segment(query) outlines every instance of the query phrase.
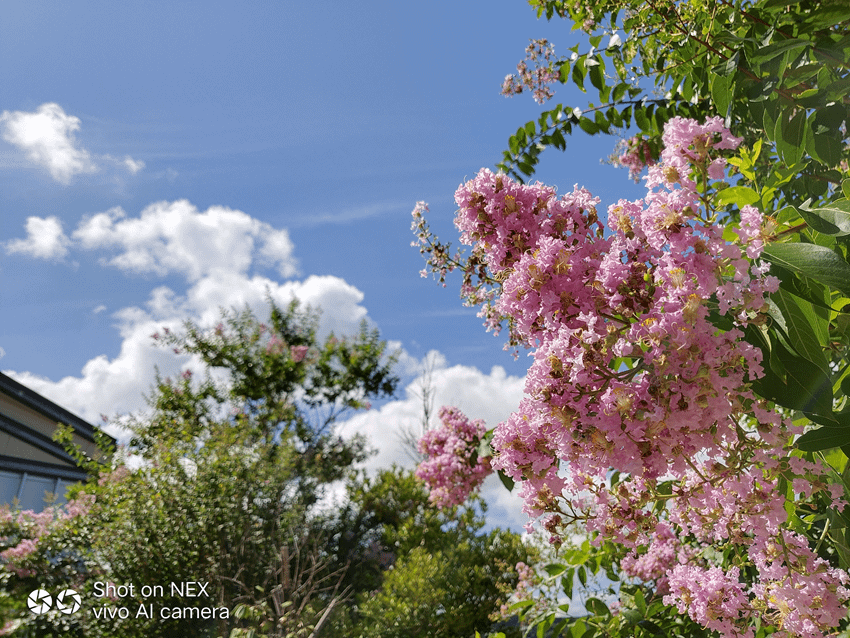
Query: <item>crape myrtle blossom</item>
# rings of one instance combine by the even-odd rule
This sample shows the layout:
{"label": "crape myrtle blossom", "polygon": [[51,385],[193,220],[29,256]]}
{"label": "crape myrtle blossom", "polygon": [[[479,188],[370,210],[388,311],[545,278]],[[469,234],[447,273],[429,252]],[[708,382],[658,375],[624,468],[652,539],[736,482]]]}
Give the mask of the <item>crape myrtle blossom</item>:
{"label": "crape myrtle blossom", "polygon": [[480,440],[486,433],[487,427],[481,419],[470,421],[458,408],[442,407],[438,415],[443,427],[428,431],[418,443],[418,451],[427,456],[427,460],[420,464],[415,474],[429,486],[429,499],[440,507],[448,507],[462,504],[491,472],[489,457],[477,457],[477,450]]}
{"label": "crape myrtle blossom", "polygon": [[94,501],[94,497],[90,495],[83,495],[58,507],[49,507],[41,512],[26,510],[15,511],[6,506],[0,509],[0,547],[5,547],[0,553],[0,574],[4,570],[11,572],[21,578],[32,576],[37,572],[27,565],[28,560],[38,551],[40,540],[56,528],[71,520],[88,513]]}
{"label": "crape myrtle blossom", "polygon": [[560,73],[560,61],[555,57],[554,48],[546,39],[532,39],[526,50],[526,58],[517,64],[517,75],[508,75],[505,79],[502,86],[502,94],[509,97],[520,94],[527,89],[532,91],[535,101],[541,104],[552,98],[554,93],[550,85],[558,81]]}
{"label": "crape myrtle blossom", "polygon": [[[640,173],[647,167],[655,164],[655,160],[649,140],[640,135],[636,135],[628,139],[621,140],[616,146],[612,155],[609,160],[613,165],[625,167],[629,169],[629,178],[637,182],[639,178]],[[725,161],[723,161],[723,166],[725,166]]]}
{"label": "crape myrtle blossom", "polygon": [[[468,303],[481,299],[487,329],[508,325],[509,343],[534,349],[523,398],[517,411],[494,430],[492,467],[520,482],[525,512],[548,531],[557,545],[563,527],[575,521],[634,552],[623,564],[628,573],[669,587],[665,601],[705,626],[729,636],[749,636],[749,620],[768,616],[781,629],[776,636],[822,636],[847,609],[846,572],[826,567],[800,538],[790,533],[779,481],[786,480],[806,498],[827,491],[826,470],[819,464],[789,456],[791,437],[801,431],[751,391],[750,384],[763,375],[761,351],[744,340],[745,330],[766,321],[767,295],[778,290],[778,281],[759,260],[766,238],[760,210],[743,206],[731,239],[715,221],[712,180],[726,175],[722,151],[733,151],[740,143],[716,117],[702,123],[675,117],[665,125],[659,163],[647,167],[647,197],[637,201],[621,200],[608,208],[606,233],[597,213],[598,199],[580,187],[562,196],[544,184],[521,185],[485,169],[456,191],[457,225],[463,242],[474,247],[467,262],[434,239],[424,221],[422,204],[413,212],[418,245],[441,280],[455,267],[464,271],[462,294]],[[701,551],[709,547],[730,549],[757,569],[754,582],[739,582],[739,568],[711,563],[723,552]],[[724,316],[728,329],[721,330],[709,319]],[[609,479],[612,468],[623,478],[614,485]]]}

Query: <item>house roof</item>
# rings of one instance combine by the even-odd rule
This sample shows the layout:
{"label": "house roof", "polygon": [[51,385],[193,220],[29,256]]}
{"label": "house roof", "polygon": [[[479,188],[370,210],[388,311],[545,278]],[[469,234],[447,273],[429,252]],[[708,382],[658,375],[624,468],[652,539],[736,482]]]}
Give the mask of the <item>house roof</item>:
{"label": "house roof", "polygon": [[20,402],[35,410],[53,421],[68,424],[74,429],[75,433],[89,441],[94,442],[94,426],[60,406],[4,374],[0,372],[0,393],[14,397]]}
{"label": "house roof", "polygon": [[94,426],[81,418],[4,374],[0,373],[0,440],[5,440],[5,444],[0,447],[0,470],[44,476],[72,481],[83,480],[87,477],[85,471],[78,467],[73,457],[58,443],[51,439],[58,422],[72,426],[74,442],[90,455],[97,454]]}

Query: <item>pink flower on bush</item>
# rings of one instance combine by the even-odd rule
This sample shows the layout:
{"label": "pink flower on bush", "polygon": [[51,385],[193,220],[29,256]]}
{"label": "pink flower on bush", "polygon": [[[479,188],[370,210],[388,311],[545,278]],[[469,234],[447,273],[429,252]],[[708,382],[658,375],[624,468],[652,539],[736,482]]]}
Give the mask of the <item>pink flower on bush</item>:
{"label": "pink flower on bush", "polygon": [[267,344],[265,349],[268,354],[273,355],[277,355],[283,352],[286,347],[286,345],[280,338],[277,334],[272,334]]}
{"label": "pink flower on bush", "polygon": [[689,565],[677,565],[669,576],[669,588],[672,592],[663,598],[665,604],[676,604],[681,613],[687,613],[695,621],[707,628],[718,631],[726,638],[752,638],[754,634],[753,629],[748,626],[746,613],[749,601],[739,580],[740,569],[732,566],[726,573],[716,567],[705,569]]}
{"label": "pink flower on bush", "polygon": [[[0,508],[0,542],[8,547],[0,553],[0,570],[4,569],[12,572],[21,577],[33,576],[37,572],[26,564],[37,552],[41,539],[48,535],[65,522],[87,514],[96,499],[93,495],[83,494],[77,498],[68,502],[64,506],[47,508],[41,512],[35,512],[31,510],[13,511],[7,507]],[[15,545],[9,546],[12,541]]]}
{"label": "pink flower on bush", "polygon": [[293,360],[297,363],[303,361],[308,352],[309,348],[308,346],[290,346],[290,353]]}
{"label": "pink flower on bush", "polygon": [[615,149],[614,154],[610,160],[614,165],[626,167],[629,171],[629,178],[637,182],[641,172],[647,167],[655,164],[651,149],[648,142],[641,135],[637,135],[627,140],[623,140]]}
{"label": "pink flower on bush", "polygon": [[482,420],[470,421],[459,409],[452,407],[442,407],[438,415],[444,427],[428,431],[419,441],[418,450],[427,457],[416,470],[416,476],[427,484],[430,491],[429,500],[439,507],[448,507],[462,504],[466,499],[483,481],[491,471],[489,457],[478,457],[473,465],[472,459],[487,428]]}
{"label": "pink flower on bush", "polygon": [[652,581],[660,582],[675,565],[686,562],[691,552],[684,547],[670,525],[660,522],[650,537],[650,541],[644,553],[640,554],[636,551],[622,559],[620,566],[626,575],[637,578],[645,582]]}
{"label": "pink flower on bush", "polygon": [[5,563],[4,567],[20,577],[26,577],[35,574],[34,570],[21,566],[21,563],[27,559],[37,548],[37,540],[28,538],[23,540],[14,547],[7,549],[0,553],[0,558]]}

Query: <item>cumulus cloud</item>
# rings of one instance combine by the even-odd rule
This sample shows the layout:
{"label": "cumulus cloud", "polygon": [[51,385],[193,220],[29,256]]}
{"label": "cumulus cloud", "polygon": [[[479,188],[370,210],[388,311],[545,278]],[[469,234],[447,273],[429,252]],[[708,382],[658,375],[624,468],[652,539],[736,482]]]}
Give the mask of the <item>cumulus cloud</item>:
{"label": "cumulus cloud", "polygon": [[52,260],[59,260],[68,255],[68,248],[71,243],[68,237],[64,234],[61,221],[56,217],[41,218],[32,216],[27,218],[25,226],[27,233],[27,238],[11,240],[6,243],[6,251],[10,254],[22,254],[37,258]]}
{"label": "cumulus cloud", "polygon": [[[75,134],[81,127],[81,121],[78,117],[66,114],[62,107],[55,103],[44,103],[33,112],[17,111],[3,111],[0,115],[0,128],[4,140],[24,152],[30,161],[47,169],[53,179],[64,185],[68,185],[76,175],[97,172],[100,168],[88,150],[80,146]],[[127,156],[122,160],[116,161],[133,175],[144,168],[144,163]],[[110,156],[104,154],[103,159],[114,161]]]}
{"label": "cumulus cloud", "polygon": [[172,202],[158,202],[146,207],[138,218],[128,218],[124,210],[117,207],[84,219],[71,236],[85,249],[113,249],[119,253],[101,261],[124,270],[163,276],[169,273],[180,273],[193,282],[215,273],[245,273],[255,261],[264,265],[275,267],[283,277],[291,277],[297,272],[292,243],[286,230],[279,230],[240,211],[214,205],[202,213],[186,199]]}
{"label": "cumulus cloud", "polygon": [[[104,355],[95,356],[84,365],[79,376],[71,376],[55,381],[25,372],[3,371],[8,375],[91,422],[97,422],[101,414],[111,415],[142,411],[146,408],[143,396],[152,388],[155,368],[164,376],[175,376],[188,368],[200,374],[204,371],[199,360],[158,346],[151,336],[166,327],[173,331],[180,331],[185,321],[190,320],[204,327],[211,327],[220,320],[221,309],[250,307],[261,318],[269,313],[268,296],[278,304],[286,306],[294,297],[305,304],[332,310],[323,314],[320,326],[320,336],[326,335],[332,330],[341,334],[352,333],[367,314],[361,304],[363,293],[337,277],[327,276],[312,276],[301,282],[279,283],[267,278],[233,274],[227,278],[204,277],[181,295],[163,285],[152,291],[144,307],[135,306],[123,308],[113,314],[122,342],[118,355],[111,359]],[[108,432],[114,436],[124,436],[120,429],[114,428]]]}
{"label": "cumulus cloud", "polygon": [[[269,299],[286,306],[293,298],[322,312],[319,328],[320,339],[332,332],[350,335],[367,315],[362,292],[338,277],[313,275],[299,281],[279,281],[252,271],[257,266],[274,266],[283,277],[297,272],[292,243],[287,232],[255,219],[243,212],[216,206],[202,212],[186,201],[152,203],[136,218],[117,208],[83,219],[69,240],[63,233],[58,220],[31,218],[27,224],[28,238],[11,241],[5,249],[46,258],[66,254],[70,246],[102,254],[101,263],[131,273],[144,273],[157,277],[178,273],[187,283],[180,288],[155,283],[143,304],[119,309],[111,314],[121,339],[120,352],[112,358],[103,355],[95,356],[84,365],[80,374],[55,381],[26,372],[6,371],[9,375],[87,419],[97,421],[101,414],[113,415],[145,409],[143,396],[153,385],[155,367],[165,376],[178,374],[185,369],[201,372],[200,362],[157,346],[150,336],[166,327],[178,332],[187,319],[203,327],[212,327],[221,319],[221,310],[250,307],[261,319],[269,315]],[[104,304],[91,310],[96,314],[106,311]]]}

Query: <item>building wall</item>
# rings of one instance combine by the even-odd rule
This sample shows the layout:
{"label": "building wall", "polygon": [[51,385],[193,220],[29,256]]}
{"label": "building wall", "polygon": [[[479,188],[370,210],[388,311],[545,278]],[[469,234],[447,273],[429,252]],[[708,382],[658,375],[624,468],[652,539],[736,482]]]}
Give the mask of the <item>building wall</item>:
{"label": "building wall", "polygon": [[42,396],[0,373],[0,506],[5,504],[21,509],[40,511],[49,505],[64,503],[67,486],[87,478],[85,471],[78,467],[73,457],[61,446],[52,440],[58,423],[66,423],[72,427],[74,444],[93,459],[101,455],[95,443],[93,426]]}

